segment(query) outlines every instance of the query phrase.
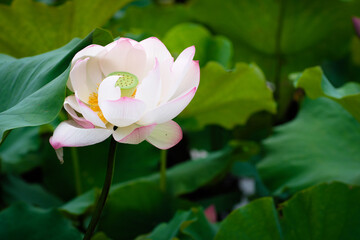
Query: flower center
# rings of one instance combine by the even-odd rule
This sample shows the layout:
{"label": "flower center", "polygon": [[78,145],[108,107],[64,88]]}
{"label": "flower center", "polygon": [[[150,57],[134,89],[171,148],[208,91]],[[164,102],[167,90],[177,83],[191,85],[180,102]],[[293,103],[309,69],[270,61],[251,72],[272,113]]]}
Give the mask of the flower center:
{"label": "flower center", "polygon": [[107,76],[117,76],[119,77],[115,84],[115,87],[119,87],[121,90],[121,97],[134,97],[136,93],[136,88],[139,82],[137,77],[134,75],[130,73],[126,72],[114,72],[110,74]]}

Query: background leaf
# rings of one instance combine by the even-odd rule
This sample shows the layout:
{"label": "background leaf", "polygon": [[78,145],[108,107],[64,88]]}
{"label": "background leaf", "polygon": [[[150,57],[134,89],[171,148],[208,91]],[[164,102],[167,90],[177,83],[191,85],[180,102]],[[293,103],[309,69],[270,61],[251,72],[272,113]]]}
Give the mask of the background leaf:
{"label": "background leaf", "polygon": [[187,9],[183,4],[165,5],[153,4],[143,7],[139,8],[138,6],[130,6],[126,11],[123,16],[110,22],[109,26],[114,34],[115,35],[127,35],[131,34],[134,35],[136,34],[141,36],[142,38],[148,36],[157,36],[161,39],[169,29],[176,25],[186,21],[190,19],[189,13]]}
{"label": "background leaf", "polygon": [[83,40],[75,39],[62,48],[40,55],[19,59],[11,59],[8,57],[0,56],[0,60],[1,64],[0,69],[3,86],[0,90],[0,100],[2,104],[0,106],[0,136],[3,136],[4,132],[11,129],[29,126],[35,126],[48,123],[54,119],[61,109],[65,96],[65,87],[69,72],[68,66],[75,53],[92,43],[92,33]]}
{"label": "background leaf", "polygon": [[244,239],[259,240],[261,239],[266,240],[278,240],[282,239],[282,233],[279,221],[277,215],[273,200],[270,198],[264,198],[254,201],[250,204],[236,210],[231,213],[221,224],[219,230],[215,238],[216,240],[220,240],[224,239],[229,240],[240,240]]}
{"label": "background leaf", "polygon": [[276,106],[272,96],[272,92],[268,87],[264,76],[260,69],[255,64],[250,64],[238,63],[233,71],[229,72],[225,70],[222,66],[211,61],[207,66],[201,69],[201,84],[193,100],[180,116],[184,118],[192,118],[196,119],[198,126],[202,127],[207,124],[218,124],[227,128],[231,128],[238,124],[244,124],[252,113],[265,110],[275,114]]}
{"label": "background leaf", "polygon": [[0,52],[6,53],[16,57],[21,57],[34,55],[55,49],[62,46],[75,37],[83,38],[96,27],[100,27],[105,24],[110,17],[120,8],[132,1],[130,0],[110,0],[104,1],[100,0],[86,1],[79,0],[67,1],[63,4],[59,6],[49,6],[42,3],[29,0],[13,0],[10,6],[1,4],[0,7],[0,27],[3,33],[0,37]]}
{"label": "background leaf", "polygon": [[209,239],[213,239],[215,235],[216,231],[214,227],[209,223],[202,209],[200,208],[193,208],[188,211],[178,211],[169,223],[164,223],[159,225],[154,229],[152,233],[145,237],[146,239],[171,240],[177,237],[180,239],[191,239],[196,240]]}
{"label": "background leaf", "polygon": [[52,195],[44,189],[41,185],[35,184],[30,184],[26,182],[19,178],[12,175],[3,175],[1,178],[1,189],[2,199],[8,204],[15,203],[20,201],[23,202],[44,208],[57,207],[63,203],[59,199]]}
{"label": "background leaf", "polygon": [[37,150],[39,150],[41,141],[39,134],[40,127],[27,127],[13,130],[8,136],[6,142],[0,145],[0,149],[1,169],[3,172],[22,173],[30,170],[42,163],[42,159],[38,157]]}
{"label": "background leaf", "polygon": [[0,239],[7,239],[19,240],[24,239],[35,240],[42,239],[57,240],[64,239],[82,239],[82,235],[72,225],[70,220],[66,220],[57,210],[45,210],[33,207],[22,203],[13,205],[0,213]]}
{"label": "background leaf", "polygon": [[233,48],[232,44],[226,37],[220,36],[211,36],[210,32],[205,28],[200,25],[191,23],[184,23],[175,26],[168,31],[164,36],[163,41],[172,54],[172,56],[176,57],[186,48],[190,46],[195,45],[196,49],[196,53],[194,59],[199,61],[200,66],[204,66],[208,61],[216,61],[225,67],[230,67],[231,59],[233,52]]}
{"label": "background leaf", "polygon": [[321,64],[324,59],[332,59],[344,56],[348,48],[353,31],[351,18],[359,8],[357,1],[348,1],[328,0],[314,1],[309,0],[292,2],[271,0],[261,1],[244,0],[240,1],[232,0],[224,2],[213,0],[193,0],[190,5],[191,16],[199,22],[208,26],[214,31],[230,38],[235,43],[235,61],[256,62],[265,73],[269,81],[276,83],[277,87],[276,94],[279,98],[279,111],[281,116],[287,111],[292,94],[291,87],[287,80],[288,73],[299,71],[307,67]]}
{"label": "background leaf", "polygon": [[354,82],[350,82],[346,84],[340,88],[336,88],[331,84],[322,71],[320,67],[314,67],[305,70],[294,82],[295,87],[303,88],[308,96],[313,99],[321,97],[326,97],[335,101],[341,105],[359,121],[360,121],[360,84]]}
{"label": "background leaf", "polygon": [[266,186],[276,195],[286,190],[291,193],[322,182],[334,181],[335,180],[351,184],[359,184],[360,176],[357,170],[360,166],[359,156],[360,150],[355,143],[360,142],[360,124],[346,111],[338,104],[328,99],[322,98],[313,101],[307,99],[303,102],[302,107],[296,119],[286,124],[276,127],[272,136],[264,141],[264,146],[267,154],[257,166],[260,174]]}
{"label": "background leaf", "polygon": [[357,202],[360,192],[359,186],[354,188],[341,183],[334,183],[330,184],[322,184],[305,190],[298,193],[289,200],[280,205],[279,213],[277,213],[272,198],[262,198],[232,212],[221,224],[218,233],[215,238],[216,240],[225,239],[229,240],[234,239],[240,240],[245,239],[257,240],[264,239],[282,239],[286,240],[307,239],[326,239],[333,240],[340,239],[349,240],[356,239],[359,233],[359,228],[357,227],[360,222],[360,208]]}

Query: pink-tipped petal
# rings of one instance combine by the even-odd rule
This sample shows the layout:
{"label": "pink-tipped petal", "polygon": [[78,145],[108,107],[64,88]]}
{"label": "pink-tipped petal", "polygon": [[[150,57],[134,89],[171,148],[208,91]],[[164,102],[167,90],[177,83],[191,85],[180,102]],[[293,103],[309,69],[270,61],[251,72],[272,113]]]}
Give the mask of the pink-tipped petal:
{"label": "pink-tipped petal", "polygon": [[123,127],[128,126],[138,121],[142,116],[146,108],[146,104],[139,100],[131,98],[126,97],[122,97],[117,100],[103,100],[99,101],[99,106],[106,120],[112,124],[119,127]]}
{"label": "pink-tipped petal", "polygon": [[88,102],[88,99],[92,91],[89,89],[87,81],[87,76],[86,69],[89,58],[85,58],[87,59],[81,59],[76,62],[74,66],[70,72],[70,79],[73,89],[73,90],[77,92],[80,99],[84,102]]}
{"label": "pink-tipped petal", "polygon": [[95,112],[91,109],[77,97],[77,92],[75,92],[75,97],[77,102],[80,109],[80,112],[86,120],[88,120],[93,124],[96,126],[103,128],[107,128],[106,127],[105,123],[101,120],[97,113]]}
{"label": "pink-tipped petal", "polygon": [[80,127],[75,121],[70,120],[61,122],[55,130],[53,135],[50,139],[50,143],[54,149],[58,149],[64,147],[77,147],[91,145],[101,142],[108,138],[112,134],[113,130],[111,129],[106,129],[96,128],[88,129]]}
{"label": "pink-tipped petal", "polygon": [[121,143],[134,144],[138,144],[145,140],[148,136],[149,137],[156,125],[156,124],[145,126],[137,127],[137,126],[133,124],[133,125],[123,128],[119,128],[115,131],[113,135],[116,141],[120,142]]}
{"label": "pink-tipped petal", "polygon": [[149,61],[154,61],[156,57],[157,60],[161,62],[168,59],[172,59],[172,57],[170,53],[166,47],[158,38],[154,37],[151,37],[141,41],[140,43],[144,48],[146,52],[148,60]]}
{"label": "pink-tipped petal", "polygon": [[181,81],[178,88],[177,89],[171,98],[172,99],[174,99],[179,96],[186,92],[187,92],[191,89],[196,88],[198,88],[200,80],[200,71],[199,62],[197,61],[192,61],[191,65],[187,73]]}
{"label": "pink-tipped petal", "polygon": [[82,113],[76,99],[74,95],[73,95],[66,97],[64,104],[64,108],[75,122],[84,128],[93,128],[95,127],[93,123],[89,121],[82,117],[79,117],[76,112]]}
{"label": "pink-tipped petal", "polygon": [[147,76],[141,83],[138,87],[137,90],[135,98],[140,100],[146,103],[147,107],[147,109],[151,109],[155,107],[158,103],[160,98],[161,91],[161,87],[160,70],[158,62],[156,61],[155,67],[150,72]]}
{"label": "pink-tipped petal", "polygon": [[163,100],[163,102],[166,102],[173,97],[175,93],[179,87],[182,81],[188,72],[190,68],[193,64],[193,58],[195,54],[195,47],[191,46],[182,51],[180,55],[177,58],[173,65],[172,70],[172,78],[173,78],[171,86],[167,91],[166,97]]}
{"label": "pink-tipped petal", "polygon": [[195,86],[194,88],[190,90],[184,94],[148,112],[140,119],[138,123],[141,125],[148,125],[154,123],[160,124],[163,123],[170,121],[183,111],[184,109],[190,102],[194,96],[196,91],[196,90]]}
{"label": "pink-tipped petal", "polygon": [[170,121],[165,123],[156,125],[151,132],[151,133],[146,139],[147,141],[156,147],[160,149],[168,149],[174,146],[181,141],[182,137],[182,132],[181,128],[177,123],[173,121]]}

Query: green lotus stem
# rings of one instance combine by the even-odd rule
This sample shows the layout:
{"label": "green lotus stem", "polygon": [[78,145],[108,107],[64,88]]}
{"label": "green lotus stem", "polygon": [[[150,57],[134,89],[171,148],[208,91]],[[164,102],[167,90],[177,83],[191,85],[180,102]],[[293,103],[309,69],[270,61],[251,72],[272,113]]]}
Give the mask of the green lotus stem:
{"label": "green lotus stem", "polygon": [[80,175],[79,159],[78,158],[77,149],[73,147],[71,149],[71,154],[73,163],[74,175],[76,191],[77,196],[79,196],[82,192],[81,180]]}
{"label": "green lotus stem", "polygon": [[165,150],[161,150],[160,159],[160,188],[164,193],[166,190],[166,169],[167,151]]}
{"label": "green lotus stem", "polygon": [[116,141],[112,137],[111,140],[108,155],[108,161],[107,168],[104,185],[103,186],[101,194],[97,203],[96,208],[93,215],[90,223],[84,237],[84,240],[90,240],[96,227],[99,220],[104,207],[108,195],[112,180],[113,176],[115,160],[116,145]]}

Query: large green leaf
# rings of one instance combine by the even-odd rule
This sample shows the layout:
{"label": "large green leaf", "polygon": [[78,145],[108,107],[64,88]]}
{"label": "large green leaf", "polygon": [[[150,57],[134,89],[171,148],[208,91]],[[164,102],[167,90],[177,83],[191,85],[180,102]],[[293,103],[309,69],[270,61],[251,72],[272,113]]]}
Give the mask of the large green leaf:
{"label": "large green leaf", "polygon": [[348,186],[341,183],[333,183],[331,184],[323,184],[303,191],[298,193],[291,199],[280,205],[279,212],[277,214],[272,198],[262,198],[234,211],[221,223],[219,231],[215,239],[218,240],[246,240],[282,239],[289,240],[305,239],[350,240],[354,240],[358,238],[360,231],[358,227],[360,223],[360,207],[358,203],[360,196],[360,188]]}
{"label": "large green leaf", "polygon": [[21,204],[16,204],[0,212],[0,239],[23,240],[23,239],[34,240],[46,239],[49,240],[55,240],[72,239],[70,240],[82,239],[82,235],[77,229],[73,227],[71,221],[66,219],[56,210],[46,210],[35,208],[23,203]]}
{"label": "large green leaf", "polygon": [[[16,128],[28,126],[35,126],[48,123],[54,119],[60,110],[64,100],[65,94],[65,87],[69,72],[69,64],[73,56],[80,50],[90,44],[95,40],[95,36],[92,33],[83,40],[75,39],[62,48],[36,56],[19,59],[15,59],[5,55],[0,55],[0,77],[3,85],[0,89],[0,136],[3,137],[5,131]],[[96,30],[96,39],[101,39],[101,35],[109,35],[107,33]]]}
{"label": "large green leaf", "polygon": [[117,10],[132,1],[130,0],[109,0],[105,1],[99,0],[86,1],[80,0],[67,1],[63,4],[59,6],[49,6],[42,3],[29,0],[13,0],[11,6],[0,4],[0,28],[2,31],[0,38],[0,52],[12,55],[16,57],[21,57],[33,55],[49,51],[62,46],[75,37],[84,38],[92,29],[103,26]]}
{"label": "large green leaf", "polygon": [[[316,1],[307,0],[303,1],[280,1],[272,0],[258,1],[246,0],[242,1],[232,0],[224,2],[213,0],[193,0],[191,7],[192,16],[199,21],[207,24],[218,33],[223,34],[233,40],[238,51],[237,60],[246,61],[257,61],[272,81],[278,62],[278,57],[287,59],[279,64],[292,65],[292,70],[300,70],[305,66],[310,66],[323,58],[341,54],[347,49],[347,44],[353,34],[352,24],[350,18],[359,6],[353,1],[324,0]],[[300,63],[299,57],[305,58],[312,61]]]}
{"label": "large green leaf", "polygon": [[61,205],[63,203],[59,199],[47,192],[41,185],[35,184],[30,184],[26,182],[19,178],[12,175],[3,175],[1,178],[1,182],[0,186],[1,192],[1,198],[5,203],[9,204],[21,201],[26,203],[44,208],[56,207]]}
{"label": "large green leaf", "polygon": [[357,239],[360,234],[360,230],[358,226],[360,225],[360,205],[358,204],[360,199],[360,188],[346,185],[341,183],[334,183],[330,184],[324,184],[308,189],[297,194],[290,200],[280,205],[280,209],[282,213],[281,222],[285,239],[298,240],[304,239],[351,240]]}
{"label": "large green leaf", "polygon": [[277,83],[277,93],[280,97],[279,110],[281,114],[285,111],[292,95],[291,86],[286,79],[289,73],[302,70],[307,67],[320,64],[324,59],[337,58],[344,55],[348,50],[349,43],[353,33],[351,18],[359,9],[358,1],[320,0],[315,1],[309,0],[298,1],[274,0],[230,0],[226,1],[208,0],[193,0],[190,5],[191,16],[211,29],[216,33],[228,37],[234,44],[236,61],[256,62],[265,73],[269,80]]}
{"label": "large green leaf", "polygon": [[216,240],[278,240],[283,240],[280,225],[275,207],[272,198],[260,198],[262,199],[256,200],[249,204],[234,211],[221,223],[218,234],[216,236]]}
{"label": "large green leaf", "polygon": [[6,141],[0,145],[0,167],[3,173],[4,172],[23,173],[41,164],[42,160],[39,156],[37,151],[40,147],[39,127],[27,127],[13,130],[8,136]]}
{"label": "large green leaf", "polygon": [[147,36],[156,36],[162,38],[169,29],[178,24],[188,20],[189,16],[188,10],[181,4],[176,4],[168,6],[166,5],[161,5],[151,4],[145,7],[131,6],[125,11],[124,16],[111,22],[109,27],[110,27],[113,33],[119,33],[113,35],[127,34],[125,33],[139,34]]}
{"label": "large green leaf", "polygon": [[286,124],[276,127],[272,136],[264,141],[265,153],[265,157],[257,166],[260,174],[265,184],[273,193],[278,194],[284,191],[292,193],[296,191],[318,183],[336,180],[352,184],[360,184],[360,174],[358,170],[360,167],[360,149],[356,143],[360,142],[360,124],[346,111],[338,104],[326,98],[320,98],[316,100],[305,99],[302,104],[301,109],[296,119]]}
{"label": "large green leaf", "polygon": [[213,37],[209,31],[201,25],[190,23],[184,23],[175,26],[168,31],[162,39],[164,43],[170,51],[175,58],[186,48],[190,46],[195,45],[196,49],[196,53],[194,59],[199,60],[200,66],[204,66],[208,61],[217,61],[225,67],[229,67],[231,62],[231,58],[233,53],[233,47],[231,42],[226,38],[222,36],[215,36]]}
{"label": "large green leaf", "polygon": [[305,70],[301,75],[296,78],[294,83],[295,87],[303,88],[308,96],[313,99],[321,97],[326,97],[335,101],[341,105],[349,112],[360,122],[360,83],[350,82],[346,84],[340,88],[336,88],[331,84],[322,71],[320,67],[314,67]]}
{"label": "large green leaf", "polygon": [[273,113],[276,111],[276,104],[273,99],[272,92],[266,83],[266,80],[260,68],[253,64],[237,63],[234,71],[227,71],[220,65],[214,62],[209,62],[205,67],[201,69],[201,83],[197,92],[193,100],[180,116],[184,118],[194,118],[197,122],[197,126],[203,126],[207,124],[217,124],[227,128],[231,128],[238,124],[244,124],[252,113],[264,110]]}
{"label": "large green leaf", "polygon": [[169,223],[163,223],[158,226],[153,230],[151,234],[143,237],[145,239],[167,240],[171,240],[177,237],[179,239],[187,239],[198,240],[213,239],[217,230],[210,224],[206,218],[202,209],[200,208],[193,208],[188,211],[178,211]]}

